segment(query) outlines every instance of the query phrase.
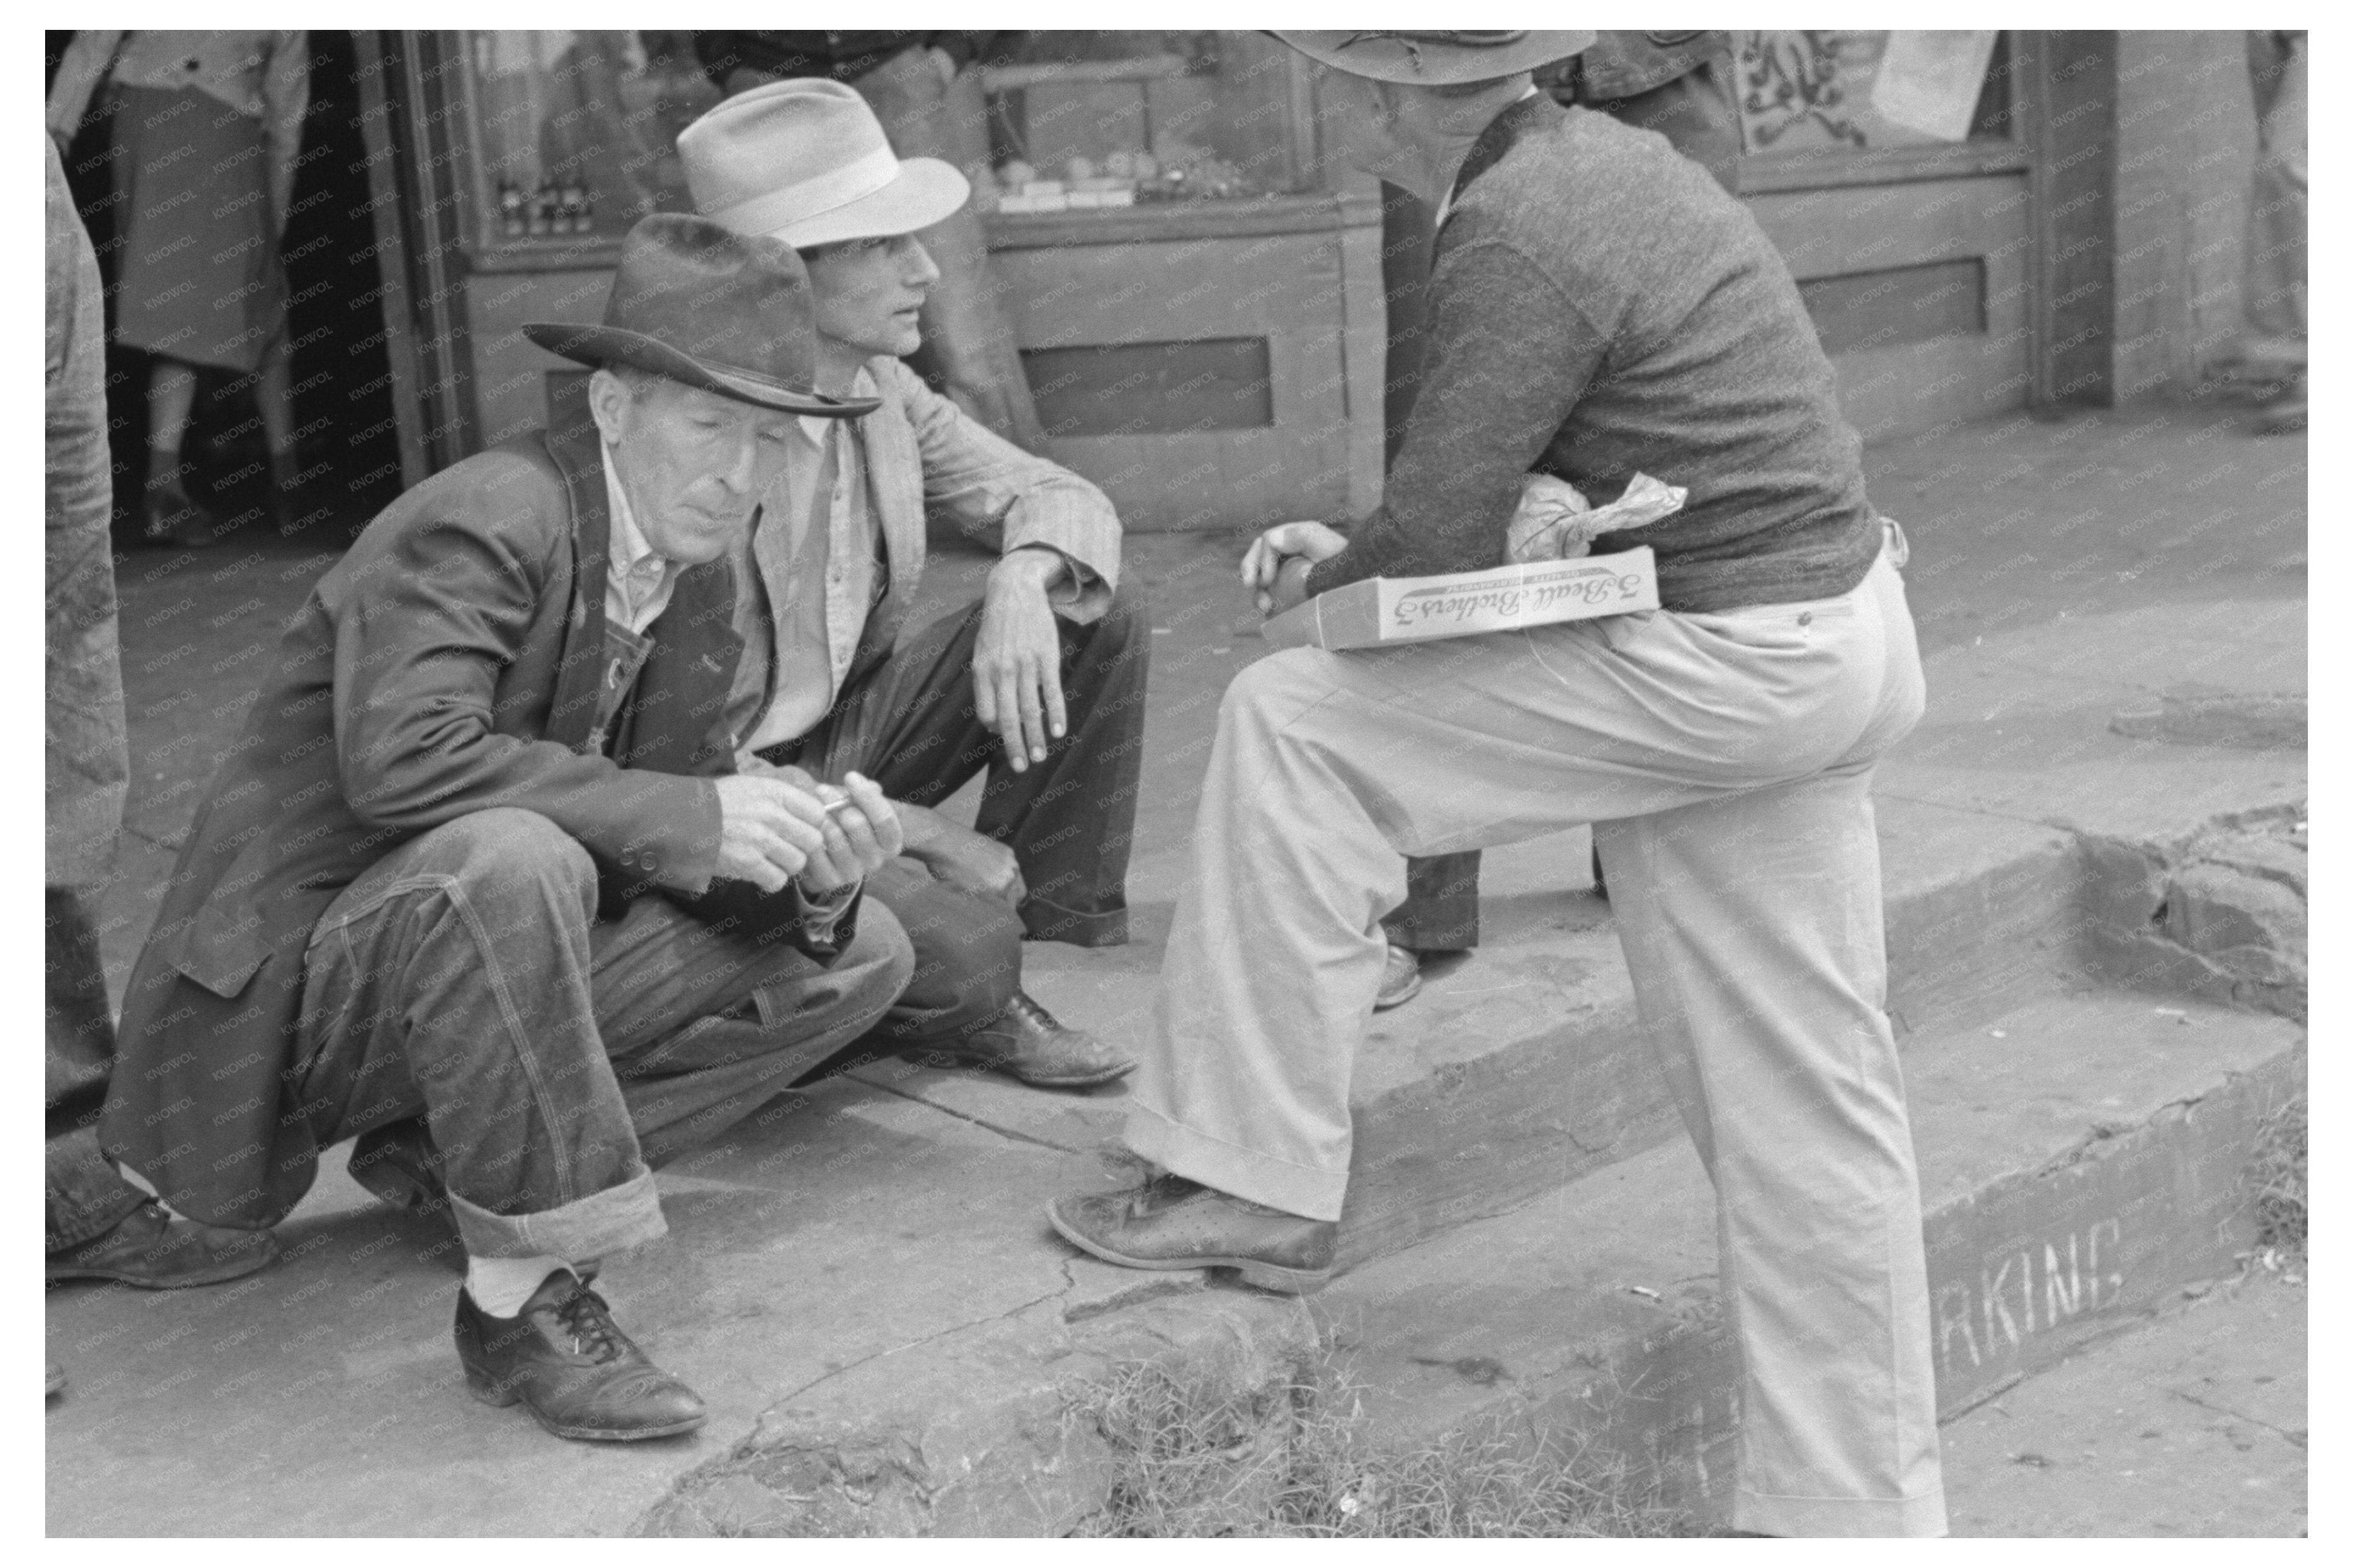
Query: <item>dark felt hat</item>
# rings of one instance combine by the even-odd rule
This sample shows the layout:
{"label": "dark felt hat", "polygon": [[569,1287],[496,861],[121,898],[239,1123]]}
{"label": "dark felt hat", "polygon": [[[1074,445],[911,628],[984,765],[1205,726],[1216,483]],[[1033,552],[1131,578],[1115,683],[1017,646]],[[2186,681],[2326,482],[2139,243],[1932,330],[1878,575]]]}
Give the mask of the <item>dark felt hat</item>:
{"label": "dark felt hat", "polygon": [[1579,54],[1595,41],[1591,31],[1540,30],[1440,31],[1374,30],[1275,30],[1272,37],[1316,60],[1339,71],[1380,80],[1424,86],[1466,84],[1505,78]]}
{"label": "dark felt hat", "polygon": [[817,337],[811,289],[805,267],[791,247],[769,237],[743,235],[692,215],[657,213],[639,220],[628,233],[601,324],[528,322],[522,330],[533,342],[565,358],[594,366],[630,365],[743,402],[797,414],[836,417],[861,416],[879,405],[875,399],[841,400],[816,391]]}

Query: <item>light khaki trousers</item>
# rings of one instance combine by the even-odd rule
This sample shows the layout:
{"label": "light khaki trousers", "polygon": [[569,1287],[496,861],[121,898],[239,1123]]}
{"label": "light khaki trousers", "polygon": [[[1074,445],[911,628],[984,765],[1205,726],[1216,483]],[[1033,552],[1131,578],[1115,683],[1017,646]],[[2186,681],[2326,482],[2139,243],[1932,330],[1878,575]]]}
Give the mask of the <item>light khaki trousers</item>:
{"label": "light khaki trousers", "polygon": [[1385,961],[1380,918],[1404,896],[1403,858],[1505,845],[1592,822],[1641,1014],[1718,1193],[1720,1278],[1745,1375],[1736,1528],[1788,1535],[1936,1535],[1945,1531],[1918,1189],[1896,1052],[1886,1018],[1879,860],[1868,786],[1874,761],[1920,718],[1925,692],[1894,537],[1861,586],[1841,597],[1704,615],[1665,612],[1377,651],[1284,650],[1246,669],[1227,691],[1124,1141],[1147,1161],[1222,1190],[1306,1216],[1339,1217],[1351,1157],[1349,1080]]}

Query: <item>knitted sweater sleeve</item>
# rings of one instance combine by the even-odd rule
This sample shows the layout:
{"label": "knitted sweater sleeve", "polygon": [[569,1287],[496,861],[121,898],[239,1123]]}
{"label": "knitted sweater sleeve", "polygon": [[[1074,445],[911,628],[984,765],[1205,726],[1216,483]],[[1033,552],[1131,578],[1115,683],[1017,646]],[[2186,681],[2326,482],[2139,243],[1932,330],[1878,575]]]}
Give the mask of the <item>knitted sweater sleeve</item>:
{"label": "knitted sweater sleeve", "polygon": [[1430,330],[1420,387],[1379,509],[1355,530],[1348,549],[1313,568],[1306,587],[1316,595],[1371,575],[1409,576],[1484,569],[1504,563],[1506,530],[1518,499],[1520,479],[1542,455],[1603,364],[1610,339],[1545,271],[1506,241],[1482,239],[1451,249],[1430,279]]}

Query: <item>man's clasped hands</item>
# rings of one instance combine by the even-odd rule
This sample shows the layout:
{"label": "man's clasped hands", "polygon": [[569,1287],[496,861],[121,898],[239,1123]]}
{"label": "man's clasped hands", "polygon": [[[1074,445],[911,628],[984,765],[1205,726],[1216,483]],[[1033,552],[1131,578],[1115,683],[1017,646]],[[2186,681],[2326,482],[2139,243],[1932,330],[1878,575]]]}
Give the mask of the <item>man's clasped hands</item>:
{"label": "man's clasped hands", "polygon": [[846,788],[819,783],[799,767],[762,764],[760,770],[715,779],[722,816],[717,875],[749,881],[772,893],[795,880],[805,894],[823,898],[864,879],[903,850],[902,828],[896,812],[875,782],[853,771],[846,775]]}

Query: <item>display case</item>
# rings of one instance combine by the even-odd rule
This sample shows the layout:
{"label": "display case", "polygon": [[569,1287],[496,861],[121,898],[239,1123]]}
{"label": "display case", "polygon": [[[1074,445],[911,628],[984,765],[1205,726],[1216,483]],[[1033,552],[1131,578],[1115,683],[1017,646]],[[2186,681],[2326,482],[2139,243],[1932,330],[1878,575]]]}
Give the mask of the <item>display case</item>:
{"label": "display case", "polygon": [[[974,66],[989,108],[988,157],[967,162],[999,291],[1013,321],[1053,457],[1107,489],[1131,528],[1240,527],[1295,516],[1345,516],[1377,501],[1382,330],[1378,202],[1368,182],[1344,189],[1319,168],[1308,77],[1287,49],[1251,32],[1104,32],[1022,34]],[[593,319],[601,309],[622,234],[644,213],[691,207],[674,146],[680,130],[721,100],[681,32],[466,31],[405,35],[427,218],[439,226],[440,308],[451,446],[475,450],[559,416],[580,394],[583,374],[521,336],[525,321]]]}

